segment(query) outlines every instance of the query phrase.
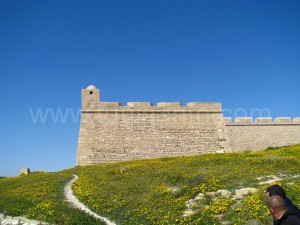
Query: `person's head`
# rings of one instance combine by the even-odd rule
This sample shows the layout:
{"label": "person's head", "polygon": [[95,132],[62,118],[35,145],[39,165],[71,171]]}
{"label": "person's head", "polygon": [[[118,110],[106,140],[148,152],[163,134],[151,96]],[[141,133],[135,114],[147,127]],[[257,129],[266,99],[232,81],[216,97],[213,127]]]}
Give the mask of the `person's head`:
{"label": "person's head", "polygon": [[267,199],[271,197],[272,196],[277,195],[283,198],[284,199],[286,198],[286,194],[283,188],[277,184],[276,184],[269,186],[266,190],[266,195]]}
{"label": "person's head", "polygon": [[270,213],[273,217],[275,219],[279,218],[287,209],[286,208],[285,202],[283,198],[281,196],[277,195],[274,195],[267,199],[267,205],[269,209]]}

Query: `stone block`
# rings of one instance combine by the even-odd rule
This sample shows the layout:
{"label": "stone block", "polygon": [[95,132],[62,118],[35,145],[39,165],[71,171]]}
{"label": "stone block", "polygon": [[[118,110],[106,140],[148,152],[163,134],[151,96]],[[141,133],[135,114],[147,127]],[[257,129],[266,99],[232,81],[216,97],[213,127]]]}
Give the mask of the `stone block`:
{"label": "stone block", "polygon": [[182,107],[181,103],[179,102],[159,102],[158,104],[157,102],[157,107],[161,108],[170,109],[178,109]]}
{"label": "stone block", "polygon": [[26,175],[27,175],[31,173],[29,168],[21,168],[20,171],[20,175],[23,175],[21,174]]}
{"label": "stone block", "polygon": [[232,122],[232,118],[230,117],[224,117],[223,121],[224,121],[226,125],[229,124],[233,123]]}
{"label": "stone block", "polygon": [[216,103],[202,102],[191,102],[187,103],[187,108],[191,108],[191,109],[207,111],[213,110],[216,111],[220,111],[222,110],[221,105],[220,103]]}
{"label": "stone block", "polygon": [[236,117],[235,119],[235,123],[240,124],[252,124],[253,119],[251,118],[253,117]]}
{"label": "stone block", "polygon": [[291,117],[278,117],[276,118],[275,119],[275,123],[291,123]]}
{"label": "stone block", "polygon": [[293,122],[296,123],[300,123],[300,117],[297,117],[293,119]]}
{"label": "stone block", "polygon": [[267,124],[272,123],[272,117],[259,117],[255,119],[255,123],[263,124]]}

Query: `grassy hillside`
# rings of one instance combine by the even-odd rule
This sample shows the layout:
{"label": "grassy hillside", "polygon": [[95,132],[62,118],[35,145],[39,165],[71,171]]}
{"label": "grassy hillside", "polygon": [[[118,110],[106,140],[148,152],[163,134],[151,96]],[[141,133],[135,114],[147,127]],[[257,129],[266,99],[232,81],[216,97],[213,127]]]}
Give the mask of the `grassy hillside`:
{"label": "grassy hillside", "polygon": [[[271,218],[266,211],[264,191],[268,184],[259,184],[274,178],[271,175],[281,179],[278,183],[286,189],[288,195],[296,205],[300,206],[300,166],[300,145],[255,152],[216,154],[211,154],[188,157],[173,157],[98,165],[74,168],[56,173],[34,173],[28,176],[0,179],[0,213],[5,213],[9,215],[27,215],[27,217],[59,224],[101,224],[103,223],[79,211],[70,207],[63,197],[63,187],[71,178],[74,173],[80,177],[74,184],[73,189],[76,196],[93,211],[102,216],[106,216],[118,224],[220,224],[227,221],[227,224],[270,224]],[[256,192],[240,198],[235,198],[236,190],[242,188],[257,188]],[[215,193],[221,189],[225,189],[227,194]]]}

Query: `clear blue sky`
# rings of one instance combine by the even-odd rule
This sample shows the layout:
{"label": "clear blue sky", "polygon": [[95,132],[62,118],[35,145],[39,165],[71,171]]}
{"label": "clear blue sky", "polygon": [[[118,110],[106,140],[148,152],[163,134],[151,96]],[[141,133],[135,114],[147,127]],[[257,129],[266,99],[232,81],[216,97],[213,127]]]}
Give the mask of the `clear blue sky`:
{"label": "clear blue sky", "polygon": [[[101,90],[101,101],[118,101],[125,104],[130,101],[150,101],[154,103],[167,101],[186,102],[221,102],[226,116],[243,116],[300,117],[300,1],[282,0],[179,0],[134,0],[79,1],[73,0],[64,1],[58,0],[0,0],[0,80],[1,84],[0,139],[0,176],[18,176],[20,167],[28,167],[32,170],[57,171],[75,166],[80,120],[81,94],[81,89],[93,84]],[[52,115],[60,112],[66,117],[53,119]],[[263,113],[254,113],[253,109],[259,109]],[[39,113],[44,116],[48,113],[44,118],[38,117]]]}

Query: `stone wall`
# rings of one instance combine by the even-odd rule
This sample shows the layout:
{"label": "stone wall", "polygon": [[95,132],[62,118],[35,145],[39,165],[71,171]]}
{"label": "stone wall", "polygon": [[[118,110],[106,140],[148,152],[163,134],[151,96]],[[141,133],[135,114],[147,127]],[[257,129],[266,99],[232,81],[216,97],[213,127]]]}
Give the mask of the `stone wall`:
{"label": "stone wall", "polygon": [[231,118],[226,118],[224,119],[228,133],[231,147],[234,152],[239,151],[251,150],[252,151],[265,149],[269,147],[276,147],[289,145],[296,144],[300,143],[300,118],[295,118],[293,119],[284,117],[286,118],[275,118],[274,123],[272,118],[256,118],[254,123],[252,118],[235,118],[235,122],[231,122]]}
{"label": "stone wall", "polygon": [[281,146],[300,143],[300,118],[295,118],[293,121],[289,118],[278,118],[273,122],[271,118],[257,118],[255,122],[250,118],[236,118],[234,122],[227,118],[223,118],[223,113],[220,103],[189,103],[183,107],[179,102],[165,103],[166,102],[158,103],[154,107],[152,103],[146,102],[129,102],[125,107],[117,102],[100,102],[100,90],[90,85],[88,88],[82,90],[82,110],[80,131],[78,144],[77,161],[77,165],[84,165],[108,162],[112,162],[145,158],[152,158],[168,156],[194,155],[213,152],[225,152],[264,149],[268,147]]}
{"label": "stone wall", "polygon": [[104,102],[100,102],[92,95],[98,91],[91,93],[85,89],[82,93],[84,97],[78,148],[77,159],[77,165],[83,165],[107,162],[111,162],[144,158],[150,158],[168,156],[193,155],[210,152],[223,151],[230,151],[230,148],[223,118],[221,104],[217,103],[188,103],[187,106],[183,106],[179,103],[158,103],[156,107],[147,102],[131,102],[124,106],[119,103]]}

